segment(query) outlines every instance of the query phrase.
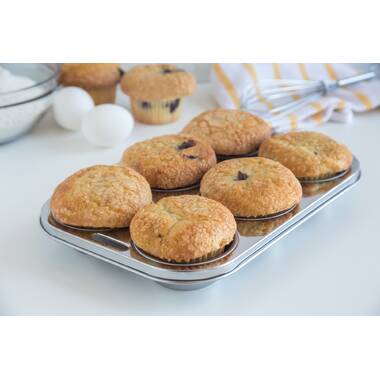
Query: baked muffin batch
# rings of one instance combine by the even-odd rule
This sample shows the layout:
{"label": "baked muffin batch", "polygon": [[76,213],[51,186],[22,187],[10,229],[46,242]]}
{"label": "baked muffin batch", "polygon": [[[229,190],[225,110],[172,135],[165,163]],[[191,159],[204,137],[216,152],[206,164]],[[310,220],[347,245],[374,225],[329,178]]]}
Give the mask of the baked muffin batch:
{"label": "baked muffin batch", "polygon": [[[237,230],[236,219],[276,217],[292,211],[299,203],[302,197],[301,181],[307,179],[326,179],[348,170],[352,162],[352,154],[347,148],[325,135],[315,132],[291,132],[271,137],[271,128],[265,121],[247,112],[236,110],[217,109],[204,112],[190,121],[179,134],[160,136],[134,144],[126,149],[119,164],[94,166],[78,171],[57,186],[50,201],[52,215],[57,222],[68,226],[88,228],[130,228],[131,241],[141,250],[164,261],[186,263],[218,257],[233,240]],[[121,84],[123,90],[130,95],[133,113],[138,120],[155,123],[172,121],[179,117],[181,98],[191,94],[195,86],[195,79],[171,65],[144,65],[132,69],[123,76]],[[152,204],[152,190],[174,191],[175,196],[166,196]],[[75,67],[66,67],[61,77],[61,82],[72,83],[76,77],[72,72]],[[183,195],[181,188],[200,184],[200,195]],[[91,68],[81,66],[74,69],[86,72]],[[84,75],[79,84],[89,87]],[[106,70],[115,70],[111,63]],[[259,148],[258,157],[252,157]],[[103,83],[100,75],[98,84]]]}

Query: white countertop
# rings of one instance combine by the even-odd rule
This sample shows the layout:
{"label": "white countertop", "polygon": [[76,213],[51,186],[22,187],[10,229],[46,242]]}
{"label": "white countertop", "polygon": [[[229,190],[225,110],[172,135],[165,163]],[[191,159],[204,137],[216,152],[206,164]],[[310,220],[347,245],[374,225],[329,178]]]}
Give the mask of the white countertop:
{"label": "white countertop", "polygon": [[189,119],[204,110],[215,107],[207,85],[201,85],[194,96],[186,100],[185,112],[179,122],[162,126],[137,126],[126,144],[110,149],[95,148],[87,143],[79,133],[66,131],[56,126],[50,111],[30,134],[11,144],[0,146],[0,226],[0,315],[89,315],[222,315],[291,315],[380,314],[380,247],[379,198],[380,172],[379,166],[380,112],[376,111],[356,116],[353,124],[326,124],[320,130],[348,145],[361,162],[363,174],[360,183],[288,235],[237,273],[201,290],[184,292],[167,289],[155,283],[85,255],[49,239],[40,229],[38,220],[41,206],[47,200],[58,183],[78,169],[98,163],[113,163],[118,161],[126,145],[152,136],[179,131]]}

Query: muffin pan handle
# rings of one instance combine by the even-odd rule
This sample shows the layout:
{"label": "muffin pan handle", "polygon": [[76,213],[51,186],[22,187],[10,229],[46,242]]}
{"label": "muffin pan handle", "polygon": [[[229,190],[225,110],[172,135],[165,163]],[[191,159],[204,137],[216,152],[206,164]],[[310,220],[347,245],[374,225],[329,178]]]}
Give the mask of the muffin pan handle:
{"label": "muffin pan handle", "polygon": [[129,251],[131,249],[131,245],[127,242],[124,242],[120,240],[111,237],[102,233],[93,233],[91,237],[93,241],[94,241],[103,245],[116,249],[116,250],[121,252],[125,251]]}

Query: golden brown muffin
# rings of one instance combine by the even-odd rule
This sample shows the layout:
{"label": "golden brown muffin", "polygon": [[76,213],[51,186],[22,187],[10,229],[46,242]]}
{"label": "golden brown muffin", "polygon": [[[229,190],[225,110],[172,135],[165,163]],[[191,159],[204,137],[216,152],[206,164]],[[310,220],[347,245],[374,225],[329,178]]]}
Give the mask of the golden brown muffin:
{"label": "golden brown muffin", "polygon": [[217,163],[214,151],[207,143],[193,137],[184,135],[165,135],[137,143],[126,149],[122,158],[122,164],[132,167],[144,176],[153,188],[166,189],[175,189],[195,184],[199,182],[204,173]]}
{"label": "golden brown muffin", "polygon": [[95,104],[114,103],[116,92],[116,86],[120,79],[119,64],[109,63],[62,63],[58,82],[64,86],[75,86],[85,89],[92,97]]}
{"label": "golden brown muffin", "polygon": [[221,162],[207,172],[201,182],[200,191],[201,195],[219,201],[228,208],[235,216],[246,217],[258,217],[272,215],[289,209],[298,204],[302,196],[302,188],[299,182],[290,170],[277,162],[263,158],[240,158]]}
{"label": "golden brown muffin", "polygon": [[138,210],[152,201],[152,194],[148,182],[138,173],[129,167],[117,166],[98,165],[83,169],[75,173],[59,184],[55,190],[51,199],[51,208],[54,218],[59,222],[70,226],[97,228],[117,228],[129,226],[131,219]]}
{"label": "golden brown muffin", "polygon": [[347,170],[352,165],[352,155],[346,146],[338,143],[331,138],[321,133],[306,131],[292,132],[274,136],[263,143],[260,147],[259,156],[269,158],[279,162],[291,170],[298,179],[321,179],[333,176],[340,172]]}
{"label": "golden brown muffin", "polygon": [[124,93],[128,94],[131,100],[132,113],[137,120],[143,123],[150,124],[160,124],[172,122],[179,118],[181,113],[182,98],[192,94],[196,85],[195,78],[189,73],[172,65],[166,64],[150,64],[144,65],[136,66],[126,72],[121,81],[121,87]]}
{"label": "golden brown muffin", "polygon": [[230,211],[218,202],[196,195],[184,195],[164,198],[141,209],[132,220],[130,230],[132,241],[140,248],[152,255],[167,261],[184,262],[190,262],[194,260],[210,258],[222,252],[227,245],[233,240],[236,229],[236,223]]}
{"label": "golden brown muffin", "polygon": [[217,155],[235,155],[248,154],[256,151],[261,143],[271,135],[271,127],[264,121],[256,116],[244,111],[229,109],[216,109],[204,112],[190,121],[183,130],[183,133],[189,134],[207,141],[213,148]]}

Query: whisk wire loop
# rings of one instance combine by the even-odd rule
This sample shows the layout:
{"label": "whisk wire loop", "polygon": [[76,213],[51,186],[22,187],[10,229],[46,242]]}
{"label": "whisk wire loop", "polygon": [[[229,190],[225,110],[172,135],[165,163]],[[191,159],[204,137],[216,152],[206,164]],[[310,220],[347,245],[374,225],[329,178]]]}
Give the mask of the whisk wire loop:
{"label": "whisk wire loop", "polygon": [[261,80],[255,81],[254,85],[247,86],[242,93],[240,103],[242,109],[257,114],[270,122],[273,122],[291,114],[309,103],[327,95],[338,88],[369,80],[378,76],[376,65],[376,71],[373,66],[371,71],[335,81],[311,80],[297,80],[275,79]]}

